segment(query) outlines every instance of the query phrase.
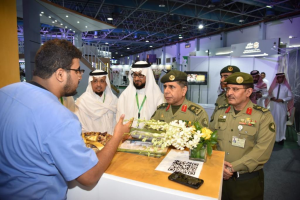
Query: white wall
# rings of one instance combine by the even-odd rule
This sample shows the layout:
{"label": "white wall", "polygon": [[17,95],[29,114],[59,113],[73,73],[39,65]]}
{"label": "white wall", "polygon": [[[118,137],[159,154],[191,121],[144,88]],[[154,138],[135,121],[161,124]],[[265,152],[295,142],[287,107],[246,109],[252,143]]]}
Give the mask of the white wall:
{"label": "white wall", "polygon": [[200,51],[204,51],[210,49],[220,48],[221,46],[220,35],[216,35],[214,36],[202,38],[200,40]]}
{"label": "white wall", "polygon": [[170,62],[168,63],[166,61],[166,64],[170,64],[172,63],[172,58],[175,57],[176,57],[176,45],[169,45],[171,46],[166,46],[166,58],[170,58]]}
{"label": "white wall", "polygon": [[180,55],[182,59],[182,56],[189,56],[189,53],[195,51],[196,51],[196,47],[195,40],[188,41],[188,43],[192,45],[191,46],[190,48],[185,48],[186,42],[184,42],[180,43]]}
{"label": "white wall", "polygon": [[255,26],[248,27],[246,28],[242,28],[242,29],[229,32],[227,32],[227,46],[231,46],[232,44],[245,43],[246,43],[252,40],[258,40],[259,38],[259,32],[260,30],[259,25],[255,25]]}
{"label": "white wall", "polygon": [[291,22],[289,19],[281,20],[270,22],[266,24],[266,37],[267,39],[274,38],[281,38],[281,41],[285,43],[288,43],[289,41],[289,36],[291,35],[295,37],[300,37],[300,17],[296,18],[291,19]]}

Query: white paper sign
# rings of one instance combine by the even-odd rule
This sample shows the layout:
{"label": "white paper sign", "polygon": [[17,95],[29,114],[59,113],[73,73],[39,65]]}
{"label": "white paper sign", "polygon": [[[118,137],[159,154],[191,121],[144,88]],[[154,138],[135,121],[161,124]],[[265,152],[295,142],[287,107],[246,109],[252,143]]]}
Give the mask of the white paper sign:
{"label": "white paper sign", "polygon": [[202,170],[203,162],[201,162],[189,160],[189,152],[187,151],[176,150],[172,149],[161,162],[157,167],[155,170],[161,171],[169,173],[172,173],[176,171],[179,171],[187,175],[189,175],[194,177],[199,178],[201,170]]}

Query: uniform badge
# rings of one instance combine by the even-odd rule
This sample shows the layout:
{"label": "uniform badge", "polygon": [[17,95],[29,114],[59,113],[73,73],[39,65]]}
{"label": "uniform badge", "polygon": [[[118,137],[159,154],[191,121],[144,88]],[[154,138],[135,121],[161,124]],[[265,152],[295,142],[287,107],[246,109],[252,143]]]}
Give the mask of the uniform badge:
{"label": "uniform badge", "polygon": [[252,108],[250,107],[248,107],[246,111],[247,114],[250,115],[252,114]]}
{"label": "uniform badge", "polygon": [[275,132],[275,123],[273,122],[269,124],[269,130],[273,132]]}
{"label": "uniform badge", "polygon": [[185,103],[182,107],[181,111],[186,112],[187,108],[187,105]]}
{"label": "uniform badge", "polygon": [[208,125],[208,122],[206,118],[205,117],[202,121],[202,125],[205,127],[209,126]]}
{"label": "uniform badge", "polygon": [[243,126],[241,125],[240,126],[239,124],[238,129],[240,132],[243,128]]}
{"label": "uniform badge", "polygon": [[242,84],[244,80],[243,77],[239,76],[236,78],[236,82],[240,84],[241,82]]}
{"label": "uniform badge", "polygon": [[169,104],[166,109],[167,112],[170,107],[170,104]]}
{"label": "uniform badge", "polygon": [[226,116],[224,115],[225,116],[221,115],[220,115],[218,119],[218,122],[226,122]]}
{"label": "uniform badge", "polygon": [[169,80],[173,81],[175,78],[175,76],[174,75],[170,75],[169,78]]}
{"label": "uniform badge", "polygon": [[231,67],[228,67],[228,71],[233,71],[233,67],[229,66]]}

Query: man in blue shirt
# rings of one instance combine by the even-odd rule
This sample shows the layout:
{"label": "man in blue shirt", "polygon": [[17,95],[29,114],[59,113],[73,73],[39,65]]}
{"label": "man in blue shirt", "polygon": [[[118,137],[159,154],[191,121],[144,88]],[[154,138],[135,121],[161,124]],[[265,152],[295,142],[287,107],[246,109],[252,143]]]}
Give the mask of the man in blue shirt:
{"label": "man in blue shirt", "polygon": [[35,60],[36,65],[31,82],[15,83],[0,89],[0,194],[0,199],[66,199],[67,187],[67,182],[75,179],[83,185],[91,185],[96,184],[110,163],[125,132],[129,132],[131,121],[123,125],[124,114],[115,128],[113,137],[106,145],[103,149],[95,154],[93,150],[86,148],[81,136],[81,126],[77,117],[60,103],[59,98],[63,96],[72,96],[76,93],[76,89],[84,71],[80,69],[80,64],[81,52],[68,41],[55,39],[47,42],[38,50]]}

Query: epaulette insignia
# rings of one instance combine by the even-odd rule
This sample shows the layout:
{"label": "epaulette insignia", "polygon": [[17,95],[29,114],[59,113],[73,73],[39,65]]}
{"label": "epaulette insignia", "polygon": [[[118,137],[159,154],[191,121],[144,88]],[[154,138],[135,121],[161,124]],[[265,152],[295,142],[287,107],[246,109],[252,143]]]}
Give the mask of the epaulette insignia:
{"label": "epaulette insignia", "polygon": [[259,110],[265,113],[265,112],[269,111],[269,109],[259,106],[255,104],[254,103],[253,107],[255,110]]}
{"label": "epaulette insignia", "polygon": [[218,106],[218,109],[228,108],[229,104],[226,104]]}
{"label": "epaulette insignia", "polygon": [[159,109],[164,108],[168,106],[168,103],[164,103],[160,104],[158,107],[157,105],[157,109]]}
{"label": "epaulette insignia", "polygon": [[187,108],[196,115],[198,116],[202,111],[202,109],[196,106],[192,105],[191,105]]}

